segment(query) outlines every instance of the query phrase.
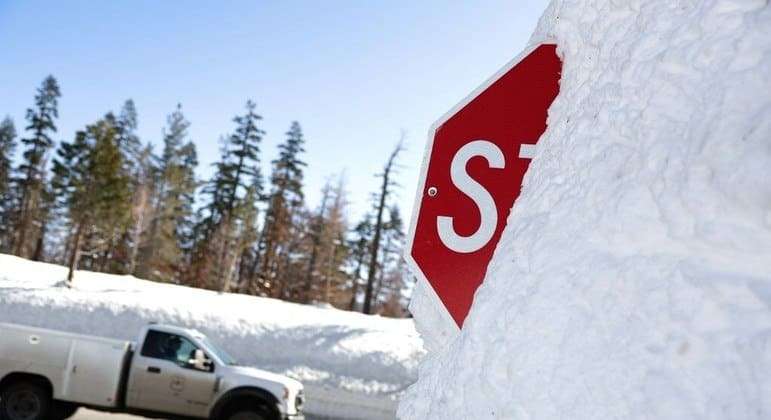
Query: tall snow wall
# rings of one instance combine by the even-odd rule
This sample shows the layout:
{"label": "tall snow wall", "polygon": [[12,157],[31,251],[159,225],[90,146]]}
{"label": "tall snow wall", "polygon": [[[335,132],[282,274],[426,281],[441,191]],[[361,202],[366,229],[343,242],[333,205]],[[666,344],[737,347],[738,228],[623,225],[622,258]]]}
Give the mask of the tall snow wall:
{"label": "tall snow wall", "polygon": [[554,0],[544,13],[530,43],[556,42],[564,64],[560,92],[549,112],[548,123],[483,283],[459,335],[442,325],[439,309],[421,283],[411,306],[430,352],[420,368],[420,378],[400,404],[399,415],[405,419],[503,418],[508,419],[770,419],[771,411],[771,7],[766,0],[680,0],[662,1]]}

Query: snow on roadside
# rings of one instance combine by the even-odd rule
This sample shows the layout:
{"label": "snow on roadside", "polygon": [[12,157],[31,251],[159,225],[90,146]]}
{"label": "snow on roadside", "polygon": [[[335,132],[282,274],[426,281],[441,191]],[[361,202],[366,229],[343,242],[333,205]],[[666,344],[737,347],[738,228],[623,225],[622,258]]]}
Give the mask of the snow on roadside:
{"label": "snow on roadside", "polygon": [[460,335],[441,334],[441,318],[421,287],[417,287],[411,308],[429,350],[418,379],[402,401],[398,414],[405,419],[441,418],[568,419],[771,419],[771,109],[771,8],[767,0],[553,0],[541,19],[530,43],[556,42],[564,64],[560,92],[549,112],[548,129],[540,140],[519,197]]}
{"label": "snow on roadside", "polygon": [[66,269],[60,266],[35,262],[0,254],[0,322],[10,322],[129,340],[133,340],[140,327],[150,321],[180,325],[199,329],[221,344],[241,362],[291,376],[305,383],[308,400],[306,408],[309,413],[337,418],[394,418],[397,396],[416,379],[418,361],[424,352],[412,321],[391,319],[243,295],[226,294],[142,280],[132,277],[77,271],[73,290],[55,286],[66,277]]}

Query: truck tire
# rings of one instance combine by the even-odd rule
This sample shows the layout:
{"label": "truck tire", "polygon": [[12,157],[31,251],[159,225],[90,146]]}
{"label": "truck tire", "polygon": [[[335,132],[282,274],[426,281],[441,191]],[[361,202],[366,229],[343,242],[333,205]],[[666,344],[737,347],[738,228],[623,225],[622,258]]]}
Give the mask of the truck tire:
{"label": "truck tire", "polygon": [[55,401],[52,406],[51,410],[50,419],[53,420],[65,420],[73,417],[79,408],[77,405],[68,402],[60,401]]}
{"label": "truck tire", "polygon": [[0,395],[0,419],[5,420],[47,420],[51,406],[51,397],[48,390],[34,382],[28,382],[24,381],[13,384],[4,389]]}
{"label": "truck tire", "polygon": [[267,418],[260,412],[255,411],[251,410],[244,410],[242,411],[238,411],[231,415],[227,420],[266,420]]}

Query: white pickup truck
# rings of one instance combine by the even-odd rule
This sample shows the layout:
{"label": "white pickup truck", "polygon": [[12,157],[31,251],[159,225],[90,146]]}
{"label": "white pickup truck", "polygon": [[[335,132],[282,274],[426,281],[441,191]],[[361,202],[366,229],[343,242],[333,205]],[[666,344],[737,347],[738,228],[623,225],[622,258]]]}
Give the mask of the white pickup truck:
{"label": "white pickup truck", "polygon": [[302,419],[303,387],[298,381],[261,370],[237,365],[232,358],[197,331],[166,325],[151,324],[141,329],[136,343],[24,326],[0,323],[0,420],[44,420],[69,418],[81,406],[103,411],[132,413],[148,417],[171,419],[250,420],[269,420]]}

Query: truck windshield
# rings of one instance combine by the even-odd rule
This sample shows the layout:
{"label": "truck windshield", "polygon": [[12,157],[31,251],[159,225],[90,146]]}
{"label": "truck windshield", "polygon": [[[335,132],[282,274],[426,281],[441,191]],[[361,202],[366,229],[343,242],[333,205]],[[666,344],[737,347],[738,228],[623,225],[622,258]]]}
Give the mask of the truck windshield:
{"label": "truck windshield", "polygon": [[202,341],[211,352],[224,363],[227,365],[237,365],[237,361],[225,351],[208,339],[208,337],[203,337]]}

